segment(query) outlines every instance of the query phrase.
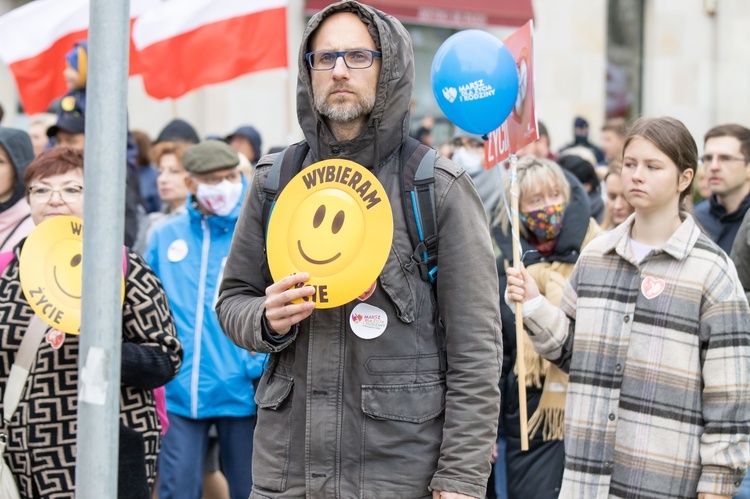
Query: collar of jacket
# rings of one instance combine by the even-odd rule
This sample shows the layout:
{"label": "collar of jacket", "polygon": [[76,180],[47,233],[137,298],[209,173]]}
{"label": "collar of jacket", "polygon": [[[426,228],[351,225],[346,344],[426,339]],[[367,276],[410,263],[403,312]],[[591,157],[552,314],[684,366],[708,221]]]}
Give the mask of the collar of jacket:
{"label": "collar of jacket", "polygon": [[715,194],[712,194],[709,199],[709,211],[711,215],[718,219],[722,223],[729,223],[743,220],[745,214],[750,208],[750,192],[743,200],[737,210],[732,213],[728,213],[725,207],[719,203]]}
{"label": "collar of jacket", "polygon": [[[571,186],[571,195],[564,216],[563,226],[552,254],[546,257],[539,253],[529,241],[521,236],[521,255],[525,255],[522,262],[527,266],[544,261],[550,262],[575,263],[578,257],[589,226],[589,221],[591,214],[588,196],[583,186],[575,176],[564,170],[563,171]],[[504,234],[499,224],[492,227],[493,235],[505,259],[512,260],[512,233]]]}
{"label": "collar of jacket", "polygon": [[[682,260],[687,257],[700,236],[702,232],[691,215],[685,212],[680,212],[680,216],[683,220],[681,224],[664,245],[663,251],[678,260]],[[635,214],[631,214],[627,220],[607,233],[601,236],[602,240],[602,252],[605,254],[615,251],[624,258],[628,251],[631,229],[635,218]]]}

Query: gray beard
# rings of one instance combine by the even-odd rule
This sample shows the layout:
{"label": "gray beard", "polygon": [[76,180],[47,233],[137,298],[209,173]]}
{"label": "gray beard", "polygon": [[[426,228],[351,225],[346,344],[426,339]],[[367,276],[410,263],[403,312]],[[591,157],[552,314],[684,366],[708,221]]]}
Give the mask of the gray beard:
{"label": "gray beard", "polygon": [[345,103],[337,102],[332,105],[328,104],[326,96],[314,96],[314,106],[318,113],[327,118],[333,123],[342,124],[353,122],[369,114],[374,107],[375,101],[375,93],[364,96],[353,105]]}

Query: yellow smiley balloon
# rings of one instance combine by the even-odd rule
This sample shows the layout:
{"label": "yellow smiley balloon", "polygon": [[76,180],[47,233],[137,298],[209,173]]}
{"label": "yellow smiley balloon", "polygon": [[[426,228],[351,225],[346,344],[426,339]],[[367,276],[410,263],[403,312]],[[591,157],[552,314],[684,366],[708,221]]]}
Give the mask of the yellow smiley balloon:
{"label": "yellow smiley balloon", "polygon": [[315,301],[317,308],[332,308],[348,303],[368,289],[379,275],[387,259],[393,236],[393,220],[390,202],[380,181],[366,168],[352,161],[330,159],[313,164],[296,175],[281,192],[273,207],[268,225],[267,252],[270,270],[275,282],[298,271],[311,274],[307,285],[315,286],[315,294],[308,299]]}
{"label": "yellow smiley balloon", "polygon": [[[82,274],[83,224],[81,219],[73,216],[57,216],[48,219],[39,224],[27,238],[22,249],[19,264],[21,286],[31,308],[51,327],[72,334],[80,334]],[[122,285],[122,296],[124,299],[124,279]]]}

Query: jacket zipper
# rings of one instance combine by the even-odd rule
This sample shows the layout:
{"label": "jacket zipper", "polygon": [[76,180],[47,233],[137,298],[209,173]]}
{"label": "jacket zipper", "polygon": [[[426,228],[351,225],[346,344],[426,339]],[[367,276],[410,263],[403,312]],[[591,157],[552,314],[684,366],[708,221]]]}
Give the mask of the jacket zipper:
{"label": "jacket zipper", "polygon": [[207,273],[207,269],[210,246],[210,235],[205,218],[201,218],[201,226],[203,233],[200,276],[195,321],[195,329],[193,359],[191,378],[191,416],[194,420],[198,418],[198,393],[200,369],[201,348],[204,312],[204,303]]}

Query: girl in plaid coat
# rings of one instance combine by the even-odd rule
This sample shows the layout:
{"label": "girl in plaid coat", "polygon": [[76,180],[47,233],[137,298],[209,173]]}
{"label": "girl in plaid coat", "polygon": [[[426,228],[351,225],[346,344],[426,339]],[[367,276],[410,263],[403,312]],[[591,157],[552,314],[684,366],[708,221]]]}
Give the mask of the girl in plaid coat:
{"label": "girl in plaid coat", "polygon": [[674,118],[640,119],[632,127],[624,147],[621,180],[625,196],[636,212],[625,222],[585,247],[567,283],[559,310],[541,296],[533,279],[524,268],[508,268],[507,301],[523,303],[524,323],[537,352],[570,374],[565,421],[565,468],[561,497],[729,498],[738,492],[750,459],[750,310],[731,259],[699,229],[691,216],[679,209],[690,191],[697,160],[697,146],[685,126]]}

